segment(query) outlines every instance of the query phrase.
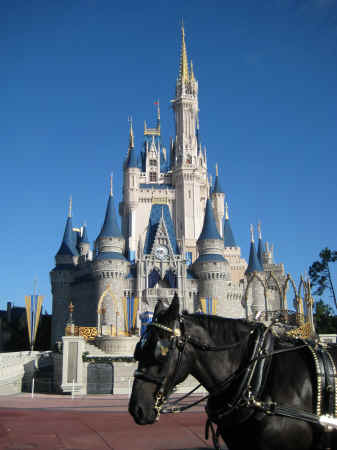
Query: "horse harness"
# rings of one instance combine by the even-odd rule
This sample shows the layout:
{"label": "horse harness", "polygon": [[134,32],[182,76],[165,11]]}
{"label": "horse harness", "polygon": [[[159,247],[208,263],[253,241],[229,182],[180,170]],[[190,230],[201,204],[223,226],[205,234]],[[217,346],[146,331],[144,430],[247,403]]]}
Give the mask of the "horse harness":
{"label": "horse harness", "polygon": [[[274,337],[271,330],[272,326],[266,327],[262,324],[257,324],[250,334],[248,349],[252,349],[247,362],[226,379],[214,387],[209,395],[187,406],[163,409],[162,413],[181,412],[207,399],[210,400],[218,398],[223,394],[230,383],[235,382],[237,387],[232,399],[217,409],[212,410],[208,403],[206,407],[208,418],[206,425],[206,439],[211,429],[214,447],[218,449],[219,428],[215,431],[212,424],[223,424],[223,418],[230,419],[234,417],[236,425],[242,423],[258,412],[268,415],[276,415],[308,422],[317,425],[323,426],[324,431],[331,431],[337,427],[337,373],[335,363],[327,345],[311,342],[301,339],[297,339],[297,345],[284,349],[274,350]],[[312,358],[315,370],[316,388],[316,405],[314,413],[292,407],[280,405],[274,402],[263,402],[261,399],[268,377],[272,356],[283,353],[300,350],[307,348]],[[165,387],[167,381],[167,375],[154,376],[147,374],[141,370],[136,370],[134,376],[156,384],[158,389],[155,395],[155,409],[157,413],[157,420],[166,401],[174,386],[175,380],[180,368],[186,343],[189,343],[203,351],[226,351],[240,345],[240,341],[226,346],[213,347],[207,344],[202,344],[184,333],[183,317],[179,316],[179,320],[175,324],[173,329],[156,322],[151,322],[148,326],[155,327],[169,333],[170,339],[159,339],[156,344],[155,357],[159,362],[163,356],[163,359],[175,345],[179,351],[178,358],[171,382]],[[179,401],[187,397],[201,385],[182,397]],[[136,346],[135,356],[137,360],[137,347]]]}
{"label": "horse harness", "polygon": [[[269,415],[275,415],[300,420],[322,426],[325,431],[331,431],[337,427],[337,376],[335,363],[327,345],[310,342],[301,339],[297,339],[298,345],[288,348],[274,351],[274,341],[271,326],[264,330],[258,327],[254,332],[255,343],[250,360],[246,367],[234,396],[229,403],[225,403],[220,409],[212,410],[208,403],[206,408],[208,419],[206,426],[206,439],[211,429],[215,449],[220,449],[218,442],[220,434],[219,428],[214,429],[213,424],[224,427],[234,421],[236,425],[243,423],[257,412]],[[274,402],[262,402],[261,398],[267,381],[272,357],[277,354],[307,348],[312,358],[315,374],[316,386],[315,413],[278,404]],[[230,420],[222,422],[225,417]],[[330,436],[325,440],[328,444]],[[216,396],[222,394],[214,392]],[[211,394],[210,398],[215,395]]]}

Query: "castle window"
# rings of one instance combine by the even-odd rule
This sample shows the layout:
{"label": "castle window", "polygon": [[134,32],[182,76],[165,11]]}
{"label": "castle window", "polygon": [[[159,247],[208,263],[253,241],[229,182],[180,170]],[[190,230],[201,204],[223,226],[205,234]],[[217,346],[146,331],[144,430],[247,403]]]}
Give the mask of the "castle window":
{"label": "castle window", "polygon": [[150,159],[150,166],[157,166],[157,162],[156,159]]}
{"label": "castle window", "polygon": [[156,182],[157,180],[157,174],[153,172],[150,172],[150,182]]}

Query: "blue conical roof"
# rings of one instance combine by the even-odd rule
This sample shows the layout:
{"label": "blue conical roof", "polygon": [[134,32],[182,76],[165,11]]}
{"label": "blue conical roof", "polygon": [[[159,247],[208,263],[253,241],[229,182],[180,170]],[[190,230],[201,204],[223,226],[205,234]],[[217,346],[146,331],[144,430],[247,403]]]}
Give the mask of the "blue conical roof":
{"label": "blue conical roof", "polygon": [[210,198],[208,198],[206,204],[205,214],[203,228],[198,240],[213,239],[217,239],[221,240],[221,237],[218,232],[215,220],[213,209]]}
{"label": "blue conical roof", "polygon": [[262,267],[263,267],[263,245],[262,238],[259,238],[258,241],[258,245],[257,256]]}
{"label": "blue conical roof", "polygon": [[69,255],[74,256],[78,255],[78,252],[76,248],[76,237],[73,230],[72,223],[72,218],[68,216],[65,229],[62,242],[59,251],[58,249],[57,255]]}
{"label": "blue conical roof", "polygon": [[222,189],[220,184],[218,175],[216,175],[215,180],[213,191],[213,193],[224,193],[224,191]]}
{"label": "blue conical roof", "polygon": [[130,148],[129,151],[129,153],[126,165],[127,168],[138,168],[138,160],[136,152],[134,148]]}
{"label": "blue conical roof", "polygon": [[86,225],[83,225],[83,231],[82,235],[80,239],[80,243],[89,243],[88,237],[87,234],[87,229]]}
{"label": "blue conical roof", "polygon": [[106,211],[105,219],[100,233],[98,237],[118,237],[118,238],[122,237],[117,221],[116,211],[115,210],[113,202],[113,196],[111,195],[110,194],[109,198]]}
{"label": "blue conical roof", "polygon": [[225,219],[224,224],[224,232],[223,237],[224,235],[224,246],[227,247],[236,247],[236,243],[235,240],[231,227],[229,219]]}
{"label": "blue conical roof", "polygon": [[246,270],[246,273],[259,272],[263,272],[263,269],[257,256],[256,252],[255,245],[254,241],[251,241],[250,252],[248,266]]}

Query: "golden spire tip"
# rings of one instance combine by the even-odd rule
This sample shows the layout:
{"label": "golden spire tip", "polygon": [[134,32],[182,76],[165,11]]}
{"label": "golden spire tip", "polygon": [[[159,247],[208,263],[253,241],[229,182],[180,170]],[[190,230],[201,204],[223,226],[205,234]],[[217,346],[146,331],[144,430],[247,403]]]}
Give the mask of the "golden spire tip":
{"label": "golden spire tip", "polygon": [[257,225],[258,234],[258,238],[261,239],[262,239],[261,224],[260,220]]}
{"label": "golden spire tip", "polygon": [[216,162],[216,177],[218,177],[218,165]]}
{"label": "golden spire tip", "polygon": [[181,53],[180,66],[180,70],[179,77],[180,81],[186,82],[189,81],[189,74],[188,61],[186,47],[184,26],[182,22],[181,30],[182,36]]}

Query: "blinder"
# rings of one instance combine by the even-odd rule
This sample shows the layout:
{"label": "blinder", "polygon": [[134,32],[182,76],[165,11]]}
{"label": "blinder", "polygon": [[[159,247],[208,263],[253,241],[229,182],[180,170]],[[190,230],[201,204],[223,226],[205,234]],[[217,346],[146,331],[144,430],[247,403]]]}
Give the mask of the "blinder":
{"label": "blinder", "polygon": [[[156,343],[153,356],[157,363],[163,363],[166,359],[170,350],[172,349],[174,341],[174,339],[168,340],[170,339],[158,339]],[[136,345],[134,353],[134,359],[138,361],[141,361],[142,357],[142,353],[145,351],[144,346],[141,341],[136,344]]]}
{"label": "blinder", "polygon": [[156,344],[155,350],[154,353],[154,357],[157,362],[161,363],[165,361],[167,356],[169,352],[172,347],[172,344],[173,340],[163,339],[159,339]]}

